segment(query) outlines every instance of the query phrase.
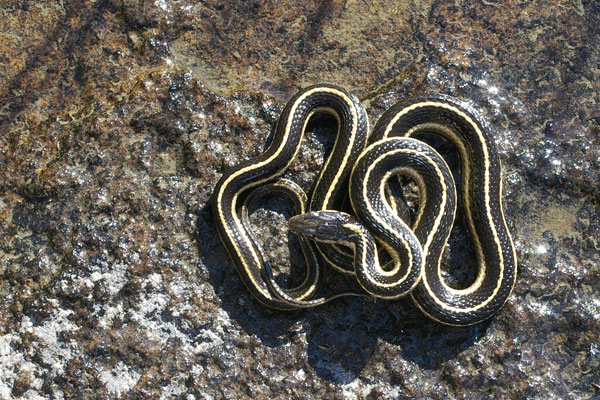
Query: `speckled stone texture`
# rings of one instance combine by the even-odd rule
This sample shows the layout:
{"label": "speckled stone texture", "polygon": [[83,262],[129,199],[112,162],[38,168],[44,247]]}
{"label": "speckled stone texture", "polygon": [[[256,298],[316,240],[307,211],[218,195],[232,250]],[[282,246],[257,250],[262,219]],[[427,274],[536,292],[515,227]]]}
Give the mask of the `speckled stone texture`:
{"label": "speckled stone texture", "polygon": [[[501,399],[591,399],[600,397],[600,69],[600,6],[596,0],[496,1],[244,1],[135,0],[49,1],[6,0],[0,3],[0,399],[167,399],[315,399]],[[340,299],[319,308],[289,313],[268,311],[256,302],[242,284],[217,236],[208,201],[222,170],[263,151],[285,100],[302,86],[326,81],[343,86],[360,96],[373,122],[388,106],[405,97],[441,92],[468,100],[498,129],[496,140],[504,168],[504,205],[518,250],[520,279],[506,306],[491,320],[465,329],[441,326],[423,317],[409,300],[375,302],[359,298]],[[251,216],[268,257],[283,269],[290,253],[284,219],[290,215],[286,205],[273,198]],[[310,127],[304,147],[288,174],[309,190],[331,142],[331,126],[325,123]],[[353,285],[332,272],[327,278],[327,288]],[[454,250],[450,245],[451,261],[474,263]]]}

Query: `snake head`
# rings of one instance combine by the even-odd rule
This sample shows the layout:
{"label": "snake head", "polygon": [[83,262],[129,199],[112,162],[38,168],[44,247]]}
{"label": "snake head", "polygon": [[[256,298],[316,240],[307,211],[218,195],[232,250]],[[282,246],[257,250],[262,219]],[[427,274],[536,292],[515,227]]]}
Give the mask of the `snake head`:
{"label": "snake head", "polygon": [[321,210],[323,211],[314,211],[292,217],[289,221],[289,228],[294,233],[316,241],[328,243],[335,243],[348,245],[352,245],[357,236],[357,230],[364,229],[354,218],[347,214],[339,211]]}

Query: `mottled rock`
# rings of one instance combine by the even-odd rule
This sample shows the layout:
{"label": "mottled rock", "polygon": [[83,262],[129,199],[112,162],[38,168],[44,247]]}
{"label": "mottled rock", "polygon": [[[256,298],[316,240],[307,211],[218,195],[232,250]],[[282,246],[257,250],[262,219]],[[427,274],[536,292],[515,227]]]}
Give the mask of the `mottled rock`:
{"label": "mottled rock", "polygon": [[[162,0],[151,2],[122,0],[43,2],[8,0],[0,11],[0,398],[299,398],[371,399],[386,398],[484,398],[587,399],[600,397],[600,185],[600,69],[600,8],[595,1],[416,2],[350,1],[307,2]],[[495,126],[504,172],[504,204],[519,254],[519,282],[505,307],[491,320],[468,328],[443,327],[423,317],[408,300],[374,302],[359,298],[341,299],[318,308],[289,313],[265,310],[243,286],[218,238],[207,202],[223,169],[262,152],[286,99],[301,87],[320,82],[336,83],[360,96],[373,122],[389,105],[409,96],[443,92],[468,100]],[[290,210],[282,202],[272,198],[251,216],[259,236],[285,283],[287,258],[298,259],[283,222]],[[288,173],[308,191],[332,142],[332,124],[311,124],[304,147]],[[332,272],[327,275],[327,290],[352,287],[355,283]],[[461,255],[463,236],[450,244],[449,262],[474,263]]]}

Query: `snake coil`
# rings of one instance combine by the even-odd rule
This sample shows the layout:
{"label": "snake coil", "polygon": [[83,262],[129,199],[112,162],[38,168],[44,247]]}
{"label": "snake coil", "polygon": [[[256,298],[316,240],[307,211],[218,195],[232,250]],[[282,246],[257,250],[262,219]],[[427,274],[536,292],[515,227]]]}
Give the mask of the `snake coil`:
{"label": "snake coil", "polygon": [[[308,240],[315,242],[319,252],[328,263],[341,271],[354,274],[365,291],[378,298],[396,298],[409,294],[422,312],[436,321],[451,325],[468,325],[482,321],[497,312],[507,300],[516,281],[517,267],[516,254],[503,212],[501,198],[502,189],[500,161],[488,127],[478,113],[465,103],[448,96],[418,99],[394,105],[381,116],[374,128],[367,149],[368,119],[357,98],[337,86],[320,85],[304,89],[288,102],[277,124],[273,141],[267,150],[256,158],[226,171],[216,186],[212,201],[220,236],[246,286],[263,303],[270,307],[287,310],[318,305],[336,297],[313,299],[323,275]],[[306,279],[298,287],[285,290],[275,284],[272,273],[251,233],[247,219],[247,204],[266,193],[277,191],[293,199],[299,214],[289,219],[290,229],[300,235],[307,262]],[[453,289],[443,280],[441,268],[442,253],[454,223],[457,201],[454,179],[443,158],[431,147],[418,138],[423,134],[440,135],[454,144],[460,156],[462,205],[477,254],[478,273],[474,282],[465,289]],[[316,113],[327,113],[337,118],[338,130],[334,147],[319,176],[306,213],[306,197],[300,188],[284,181],[268,183],[284,172],[297,154],[308,120]],[[397,200],[388,194],[389,183],[394,176],[408,176],[416,182],[419,189],[419,211],[411,227],[399,214]],[[348,193],[355,216],[336,210],[341,198],[346,195],[344,188],[349,176],[350,182]],[[381,265],[378,254],[382,247],[392,258],[390,265]],[[337,244],[349,246],[354,254],[346,254]],[[240,195],[248,192],[246,203],[238,204]]]}

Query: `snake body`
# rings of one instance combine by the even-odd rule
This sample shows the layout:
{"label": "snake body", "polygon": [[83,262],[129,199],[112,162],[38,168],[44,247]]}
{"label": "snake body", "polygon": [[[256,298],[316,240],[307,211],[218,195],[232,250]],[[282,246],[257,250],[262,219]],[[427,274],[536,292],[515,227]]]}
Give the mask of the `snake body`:
{"label": "snake body", "polygon": [[453,325],[468,325],[484,320],[501,308],[508,298],[516,282],[517,270],[516,254],[503,211],[501,197],[502,187],[500,162],[490,129],[479,114],[467,104],[449,96],[439,96],[430,98],[418,99],[394,105],[381,116],[374,128],[371,140],[378,141],[394,136],[415,137],[425,133],[439,135],[449,140],[457,149],[461,159],[462,203],[477,255],[478,273],[474,282],[466,289],[454,289],[445,283],[441,271],[441,257],[445,241],[438,241],[436,224],[431,213],[421,208],[413,228],[422,245],[426,257],[424,274],[421,282],[411,294],[416,305],[429,317],[443,323]]}
{"label": "snake body", "polygon": [[[290,219],[290,229],[301,236],[318,242],[320,252],[328,262],[343,271],[354,273],[362,287],[374,297],[396,298],[409,293],[419,309],[430,318],[448,325],[467,325],[479,322],[494,314],[507,300],[516,280],[516,255],[503,212],[500,162],[488,127],[473,109],[461,101],[445,96],[415,100],[394,105],[383,114],[375,126],[368,147],[364,149],[368,127],[367,117],[357,99],[342,89],[332,86],[318,86],[303,90],[288,102],[279,120],[271,146],[259,157],[226,172],[216,187],[213,204],[221,237],[246,285],[261,302],[275,308],[290,309],[321,304],[329,299],[309,300],[315,294],[321,274],[316,270],[307,272],[307,277],[300,287],[285,291],[274,284],[271,273],[236,209],[239,194],[276,177],[284,171],[296,154],[308,120],[313,113],[325,111],[338,120],[336,144],[315,185],[308,211]],[[454,144],[461,158],[462,203],[477,255],[478,273],[474,282],[465,289],[454,289],[444,282],[441,269],[442,254],[452,228],[456,209],[456,191],[453,177],[442,157],[432,148],[417,138],[423,133],[441,135]],[[400,217],[398,203],[387,194],[391,178],[400,175],[411,177],[419,187],[419,211],[411,227]],[[349,195],[355,216],[336,211],[351,169]],[[392,258],[391,264],[384,266],[379,263],[378,249],[383,248]],[[350,257],[333,244],[349,245],[355,253]]]}
{"label": "snake body", "polygon": [[[280,116],[270,145],[267,150],[255,158],[227,170],[216,184],[212,198],[212,206],[219,234],[242,280],[255,297],[262,303],[272,308],[287,310],[318,305],[330,300],[325,298],[310,300],[316,293],[321,275],[318,263],[307,262],[307,278],[300,286],[286,291],[278,287],[273,280],[271,271],[241,215],[242,204],[241,197],[250,193],[252,189],[274,180],[286,170],[298,153],[306,126],[313,115],[325,113],[334,116],[338,122],[338,131],[333,150],[319,176],[313,207],[320,208],[329,206],[338,196],[356,158],[366,143],[368,128],[368,119],[364,110],[357,98],[343,89],[332,85],[321,85],[303,89],[289,100]],[[305,201],[295,188],[284,188],[285,184],[280,183],[278,187],[298,204],[298,212],[304,212]],[[308,261],[312,257],[305,255]]]}

